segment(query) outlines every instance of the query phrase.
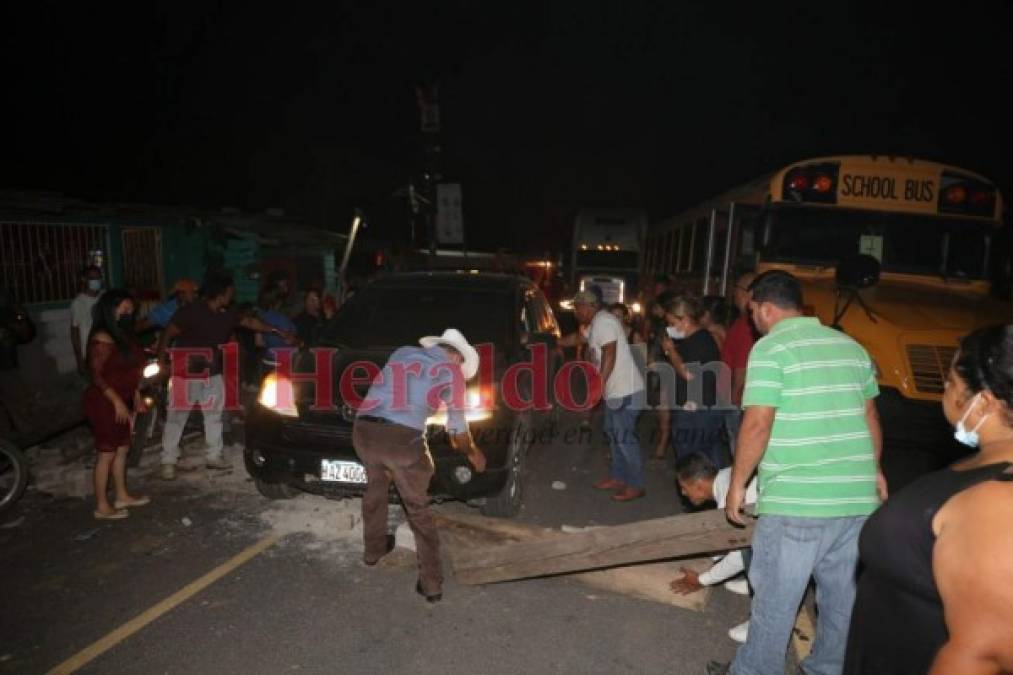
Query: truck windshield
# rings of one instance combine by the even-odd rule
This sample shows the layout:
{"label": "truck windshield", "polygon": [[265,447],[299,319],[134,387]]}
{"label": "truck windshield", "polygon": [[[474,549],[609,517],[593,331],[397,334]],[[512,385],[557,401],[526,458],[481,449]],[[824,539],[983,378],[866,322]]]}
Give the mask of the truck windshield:
{"label": "truck windshield", "polygon": [[417,344],[419,338],[428,335],[440,335],[448,327],[458,328],[472,344],[492,343],[504,344],[516,330],[512,296],[509,292],[477,290],[470,288],[420,286],[366,287],[358,292],[344,305],[336,318],[325,329],[322,342],[328,345],[343,345],[354,348],[377,347],[392,347]]}
{"label": "truck windshield", "polygon": [[767,211],[764,223],[762,257],[764,261],[833,266],[845,255],[864,253],[879,258],[883,271],[967,279],[987,279],[990,241],[993,227],[990,223],[976,220],[943,218],[933,216],[827,208],[781,207]]}

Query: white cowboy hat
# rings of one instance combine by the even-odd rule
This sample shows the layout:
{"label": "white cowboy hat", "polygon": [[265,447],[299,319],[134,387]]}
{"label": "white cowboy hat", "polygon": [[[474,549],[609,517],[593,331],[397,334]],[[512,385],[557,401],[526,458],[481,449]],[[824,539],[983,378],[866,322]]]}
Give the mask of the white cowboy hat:
{"label": "white cowboy hat", "polygon": [[423,337],[418,341],[424,348],[429,348],[435,345],[447,345],[462,354],[464,361],[461,366],[463,374],[466,380],[470,379],[476,375],[479,365],[479,357],[477,351],[468,342],[461,332],[453,328],[447,328],[441,336],[429,336]]}

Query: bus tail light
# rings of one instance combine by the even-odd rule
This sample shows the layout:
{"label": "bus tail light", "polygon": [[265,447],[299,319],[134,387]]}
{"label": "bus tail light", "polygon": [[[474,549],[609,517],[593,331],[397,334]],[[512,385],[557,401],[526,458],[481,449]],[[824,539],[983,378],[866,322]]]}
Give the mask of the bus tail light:
{"label": "bus tail light", "polygon": [[957,205],[962,204],[966,201],[967,193],[966,189],[961,185],[955,185],[946,190],[944,194],[945,203],[952,205]]}
{"label": "bus tail light", "polygon": [[938,200],[938,209],[943,213],[989,217],[995,217],[996,203],[997,198],[995,187],[975,177],[951,171],[943,171]]}
{"label": "bus tail light", "polygon": [[809,180],[806,175],[798,174],[789,179],[789,189],[800,191],[809,189]]}
{"label": "bus tail light", "polygon": [[786,200],[793,200],[797,202],[810,202],[832,204],[837,202],[836,190],[838,177],[840,170],[840,163],[825,163],[797,166],[788,171],[784,176],[782,190],[782,197]]}

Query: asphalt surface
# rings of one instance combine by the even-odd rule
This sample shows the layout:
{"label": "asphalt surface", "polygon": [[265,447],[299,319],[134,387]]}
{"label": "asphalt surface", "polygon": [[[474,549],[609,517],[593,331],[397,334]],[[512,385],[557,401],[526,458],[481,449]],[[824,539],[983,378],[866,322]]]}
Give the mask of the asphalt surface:
{"label": "asphalt surface", "polygon": [[[30,491],[15,511],[0,517],[0,557],[4,590],[0,613],[0,673],[45,673],[267,536],[281,534],[280,541],[124,639],[80,669],[86,673],[371,673],[376,672],[449,673],[700,673],[709,659],[730,660],[736,647],[725,631],[748,616],[748,599],[716,588],[704,611],[692,611],[595,590],[563,577],[480,587],[457,586],[447,563],[444,601],[430,606],[413,592],[416,576],[413,554],[397,552],[372,569],[361,566],[361,533],[341,531],[357,504],[304,496],[286,503],[263,500],[240,470],[209,479],[198,469],[172,485],[154,480],[136,487],[154,498],[125,521],[100,523],[92,518],[92,503],[77,499],[56,500]],[[532,448],[526,470],[526,500],[519,519],[548,526],[613,524],[678,513],[680,507],[673,485],[672,460],[647,467],[647,498],[620,505],[589,486],[606,473],[605,446],[598,435],[563,434],[580,420],[568,414],[556,439]],[[652,420],[644,416],[641,429],[649,436]],[[438,508],[465,509],[461,504],[446,504]]]}
{"label": "asphalt surface", "polygon": [[[481,587],[457,586],[448,563],[444,601],[430,606],[413,592],[416,577],[414,555],[400,549],[372,569],[361,566],[361,531],[350,528],[359,505],[354,501],[335,502],[309,495],[276,503],[261,498],[245,475],[237,447],[232,452],[236,468],[230,473],[181,472],[180,481],[138,483],[135,492],[151,494],[154,502],[119,522],[95,522],[90,500],[52,498],[31,490],[13,512],[0,515],[0,573],[3,577],[0,607],[0,673],[45,673],[270,535],[280,541],[126,637],[79,669],[86,673],[499,673],[701,673],[708,659],[730,660],[736,647],[725,631],[748,616],[748,599],[716,588],[703,611],[692,611],[595,590],[567,578],[532,580]],[[646,464],[647,497],[620,505],[590,485],[608,472],[599,416],[582,432],[579,415],[565,414],[557,433],[544,435],[530,451],[525,476],[525,503],[517,519],[550,527],[618,524],[679,513],[672,458]],[[898,445],[887,449],[884,462],[899,484],[944,460],[928,448]],[[655,420],[650,412],[639,420],[646,458],[650,451]],[[402,520],[399,507],[392,507],[392,527]],[[437,509],[473,511],[453,502]],[[190,464],[200,464],[199,451]]]}

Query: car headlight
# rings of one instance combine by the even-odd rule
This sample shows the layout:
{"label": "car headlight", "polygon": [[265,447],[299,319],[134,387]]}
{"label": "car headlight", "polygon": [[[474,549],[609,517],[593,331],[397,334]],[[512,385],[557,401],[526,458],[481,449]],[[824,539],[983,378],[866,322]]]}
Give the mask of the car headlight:
{"label": "car headlight", "polygon": [[279,376],[275,373],[270,373],[263,380],[257,402],[263,407],[282,415],[295,417],[299,415],[295,404],[294,389],[290,380]]}
{"label": "car headlight", "polygon": [[[468,389],[465,395],[465,420],[470,423],[491,419],[494,406],[493,392],[491,388],[482,389],[476,386]],[[427,425],[446,426],[447,422],[447,413],[445,404],[435,413],[427,418]]]}

